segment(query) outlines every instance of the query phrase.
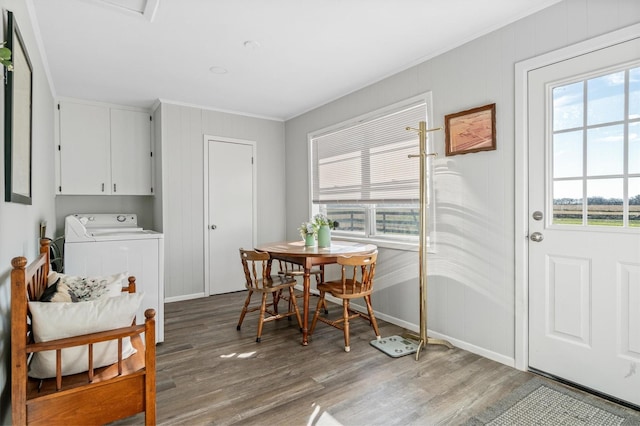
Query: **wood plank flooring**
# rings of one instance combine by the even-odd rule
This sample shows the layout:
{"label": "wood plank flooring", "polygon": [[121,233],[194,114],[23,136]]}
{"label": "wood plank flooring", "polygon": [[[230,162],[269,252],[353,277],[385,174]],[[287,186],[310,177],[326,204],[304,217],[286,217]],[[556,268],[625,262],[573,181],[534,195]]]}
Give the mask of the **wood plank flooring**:
{"label": "wood plank flooring", "polygon": [[[357,319],[351,323],[351,353],[344,352],[342,332],[320,322],[307,347],[303,347],[296,321],[281,320],[265,324],[261,343],[256,343],[257,313],[247,314],[241,332],[235,329],[246,292],[239,292],[167,304],[165,308],[165,342],[157,346],[157,423],[163,425],[418,425],[461,424],[508,394],[533,376],[460,349],[433,345],[423,351],[418,362],[413,355],[393,359],[369,344],[376,336],[365,320]],[[381,336],[402,335],[404,329],[379,320]],[[142,424],[145,418],[139,415],[114,423],[119,425]],[[329,303],[329,317],[339,317],[342,308]]]}

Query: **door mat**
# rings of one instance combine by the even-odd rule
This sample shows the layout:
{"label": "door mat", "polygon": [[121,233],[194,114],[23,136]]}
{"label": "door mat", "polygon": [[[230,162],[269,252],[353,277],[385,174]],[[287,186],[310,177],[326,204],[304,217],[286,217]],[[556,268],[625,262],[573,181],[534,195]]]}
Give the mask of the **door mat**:
{"label": "door mat", "polygon": [[621,425],[640,425],[640,412],[619,405],[587,393],[582,393],[549,380],[535,377],[518,388],[507,397],[493,405],[484,412],[466,421],[465,426],[489,425],[494,426],[509,425],[591,425],[596,426]]}
{"label": "door mat", "polygon": [[389,356],[394,358],[416,353],[419,346],[418,342],[395,335],[375,340],[370,341],[371,345],[385,353]]}

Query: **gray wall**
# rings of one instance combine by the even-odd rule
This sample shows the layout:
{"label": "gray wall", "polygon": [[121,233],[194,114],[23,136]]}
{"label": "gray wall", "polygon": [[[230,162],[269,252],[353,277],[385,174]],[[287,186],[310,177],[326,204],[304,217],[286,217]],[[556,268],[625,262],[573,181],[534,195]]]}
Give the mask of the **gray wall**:
{"label": "gray wall", "polygon": [[76,195],[57,195],[55,199],[56,213],[56,222],[59,236],[64,235],[64,221],[66,216],[78,213],[135,213],[138,217],[138,225],[146,229],[154,229],[154,196],[149,196],[97,195],[96,196]]}
{"label": "gray wall", "polygon": [[[434,126],[444,125],[444,115],[495,102],[497,106],[497,150],[445,158],[443,132],[436,133],[435,185],[436,199],[437,252],[429,256],[428,324],[432,337],[444,337],[459,346],[509,365],[514,365],[514,284],[514,245],[515,197],[514,190],[514,66],[518,62],[640,21],[640,2],[633,0],[567,0],[337,100],[286,122],[287,238],[298,238],[296,225],[308,218],[307,134],[320,129],[427,91],[432,91]],[[418,257],[416,252],[381,249],[373,305],[382,317],[417,331],[418,325]]]}
{"label": "gray wall", "polygon": [[257,215],[257,244],[265,242],[283,239],[285,232],[285,218],[284,127],[283,122],[206,110],[163,102],[160,107],[160,126],[162,182],[162,221],[161,228],[165,235],[165,296],[169,301],[199,297],[204,294],[204,238],[205,234],[204,221],[204,135],[256,141],[257,159]]}
{"label": "gray wall", "polygon": [[[0,360],[0,424],[11,424],[10,417],[11,388],[10,377],[10,285],[11,259],[16,256],[24,256],[31,260],[37,256],[39,249],[39,222],[47,221],[47,236],[52,237],[56,232],[56,223],[54,211],[54,184],[55,180],[54,165],[54,98],[46,76],[38,47],[36,43],[31,18],[24,1],[14,0],[0,0],[0,6],[5,13],[2,26],[6,29],[6,10],[12,11],[18,23],[33,69],[32,120],[32,187],[33,205],[27,205],[4,202],[4,153],[0,166]],[[4,135],[4,102],[0,100],[0,120],[2,128],[0,134]],[[0,87],[0,98],[4,100],[4,83]]]}

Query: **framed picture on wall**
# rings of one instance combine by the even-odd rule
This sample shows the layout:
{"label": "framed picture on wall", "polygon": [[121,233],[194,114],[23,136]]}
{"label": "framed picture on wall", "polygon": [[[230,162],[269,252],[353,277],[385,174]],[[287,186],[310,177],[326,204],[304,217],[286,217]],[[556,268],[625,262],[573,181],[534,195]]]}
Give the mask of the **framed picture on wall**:
{"label": "framed picture on wall", "polygon": [[495,115],[496,103],[491,104],[456,113],[445,116],[445,141],[446,155],[449,156],[482,151],[496,150],[496,144]]}
{"label": "framed picture on wall", "polygon": [[31,162],[32,158],[31,126],[32,118],[32,67],[16,21],[13,13],[8,12],[8,20],[6,40],[6,47],[10,49],[12,53],[13,70],[5,69],[5,201],[27,204],[32,204]]}

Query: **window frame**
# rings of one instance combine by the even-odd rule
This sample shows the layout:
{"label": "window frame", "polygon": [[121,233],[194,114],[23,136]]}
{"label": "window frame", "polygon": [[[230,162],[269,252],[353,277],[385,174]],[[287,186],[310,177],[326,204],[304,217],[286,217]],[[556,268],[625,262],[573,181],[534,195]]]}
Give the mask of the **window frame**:
{"label": "window frame", "polygon": [[[326,209],[321,207],[328,204],[313,203],[313,150],[312,145],[314,138],[358,125],[363,122],[377,119],[421,103],[425,105],[425,117],[428,127],[432,127],[433,119],[432,92],[426,92],[421,94],[343,121],[308,133],[307,137],[308,189],[308,201],[309,217],[321,212],[325,213]],[[377,206],[382,205],[373,203],[369,204],[361,203],[365,213],[364,235],[338,229],[332,231],[333,236],[337,239],[359,242],[374,243],[379,247],[410,251],[419,251],[419,236],[405,237],[393,235],[376,234],[376,223],[375,216]],[[434,176],[433,157],[428,156],[427,187],[429,199],[429,241],[428,248],[430,252],[435,252],[436,230],[435,222],[436,202],[433,187]],[[433,153],[435,144],[431,133],[427,133],[427,140],[428,151]],[[418,123],[406,123],[411,127],[418,127]],[[419,161],[416,157],[415,161]]]}

